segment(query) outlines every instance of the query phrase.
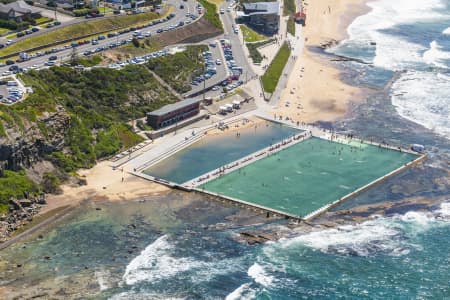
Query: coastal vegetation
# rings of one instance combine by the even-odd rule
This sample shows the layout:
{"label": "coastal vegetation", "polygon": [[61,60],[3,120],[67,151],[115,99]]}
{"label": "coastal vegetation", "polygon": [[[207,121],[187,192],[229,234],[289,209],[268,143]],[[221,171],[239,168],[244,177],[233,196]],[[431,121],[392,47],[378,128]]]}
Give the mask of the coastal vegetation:
{"label": "coastal vegetation", "polygon": [[204,7],[205,11],[205,19],[206,19],[214,26],[222,30],[223,30],[223,25],[217,12],[217,5],[206,0],[198,0],[199,3]]}
{"label": "coastal vegetation", "polygon": [[[20,76],[27,86],[32,86],[34,93],[29,95],[27,99],[13,106],[0,106],[0,125],[3,146],[8,143],[9,134],[24,134],[31,131],[43,143],[60,135],[63,143],[62,147],[42,153],[39,159],[50,161],[59,170],[56,174],[71,174],[79,168],[88,168],[93,166],[97,160],[105,158],[142,141],[142,137],[134,133],[128,122],[133,119],[144,117],[147,112],[177,100],[154,77],[146,65],[131,65],[119,70],[99,68],[81,72],[68,67],[56,67],[39,71],[34,70]],[[4,170],[0,177],[0,203],[5,207],[10,197],[23,197],[24,192],[38,192],[40,187],[27,178],[24,171],[17,171]],[[54,189],[61,180],[45,174],[39,183],[48,191]],[[64,128],[54,128],[55,118],[50,122],[44,121],[44,116],[54,113],[62,119],[67,119]]]}
{"label": "coastal vegetation", "polygon": [[208,47],[204,45],[200,45],[187,47],[185,51],[179,52],[172,55],[157,58],[153,59],[148,62],[148,67],[153,71],[179,93],[185,93],[191,89],[190,83],[192,78],[204,73],[204,63],[202,55],[202,52],[208,50]]}
{"label": "coastal vegetation", "polygon": [[247,43],[257,42],[262,41],[267,39],[267,37],[256,32],[247,26],[243,24],[241,24],[240,27],[241,30],[244,38],[244,41]]}
{"label": "coastal vegetation", "polygon": [[77,65],[81,65],[85,67],[90,67],[95,66],[101,63],[103,59],[100,55],[93,55],[95,56],[87,57],[75,57],[70,63],[75,66]]}
{"label": "coastal vegetation", "polygon": [[258,52],[258,48],[275,41],[274,39],[270,39],[261,42],[251,43],[246,43],[246,45],[249,51],[250,56],[253,62],[253,63],[258,64],[262,62],[263,58],[263,57],[259,51]]}
{"label": "coastal vegetation", "polygon": [[158,14],[154,12],[148,12],[144,13],[100,19],[92,21],[79,23],[60,28],[46,33],[18,41],[10,46],[0,50],[0,57],[29,49],[70,39],[74,40],[99,33],[118,30],[118,29],[127,28],[131,26],[138,25],[159,18]]}
{"label": "coastal vegetation", "polygon": [[23,198],[27,194],[38,193],[40,189],[35,183],[28,179],[24,171],[14,172],[15,171],[4,170],[0,176],[0,214],[4,213],[8,208],[8,203],[10,198]]}
{"label": "coastal vegetation", "polygon": [[284,68],[289,58],[290,54],[290,49],[286,42],[282,46],[278,51],[275,57],[269,66],[264,74],[261,79],[263,86],[265,92],[272,93],[275,91],[277,85]]}

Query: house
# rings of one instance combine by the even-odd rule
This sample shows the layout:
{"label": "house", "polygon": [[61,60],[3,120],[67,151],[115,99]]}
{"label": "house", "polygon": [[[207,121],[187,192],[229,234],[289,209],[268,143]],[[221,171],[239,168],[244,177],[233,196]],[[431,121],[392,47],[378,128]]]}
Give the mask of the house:
{"label": "house", "polygon": [[0,19],[12,21],[19,23],[25,21],[35,19],[40,17],[40,10],[34,7],[29,5],[21,0],[12,3],[4,4],[0,3]]}
{"label": "house", "polygon": [[186,119],[194,116],[200,113],[200,104],[201,100],[195,99],[186,99],[173,104],[166,105],[159,109],[151,112],[147,114],[147,124],[151,126],[155,130],[175,124]]}
{"label": "house", "polygon": [[257,2],[255,3],[243,3],[243,10],[238,12],[237,14],[239,18],[242,22],[247,23],[251,27],[261,32],[268,34],[273,34],[277,32],[279,28],[280,19],[279,12],[279,2]]}

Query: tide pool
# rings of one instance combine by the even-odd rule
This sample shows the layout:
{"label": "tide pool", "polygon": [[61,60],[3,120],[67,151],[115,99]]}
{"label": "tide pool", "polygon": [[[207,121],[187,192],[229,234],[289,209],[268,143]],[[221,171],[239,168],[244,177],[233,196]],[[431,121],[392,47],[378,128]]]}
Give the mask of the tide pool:
{"label": "tide pool", "polygon": [[209,191],[239,199],[298,216],[304,216],[350,193],[359,188],[415,159],[416,155],[382,148],[372,145],[360,143],[344,144],[315,138],[311,138],[228,174],[204,184],[199,187]]}
{"label": "tide pool", "polygon": [[[272,122],[265,121],[256,123],[250,127],[237,130],[218,135],[208,135],[197,142],[143,171],[146,174],[180,184],[199,176],[254,152],[278,142],[302,131]],[[240,133],[238,137],[236,133]]]}

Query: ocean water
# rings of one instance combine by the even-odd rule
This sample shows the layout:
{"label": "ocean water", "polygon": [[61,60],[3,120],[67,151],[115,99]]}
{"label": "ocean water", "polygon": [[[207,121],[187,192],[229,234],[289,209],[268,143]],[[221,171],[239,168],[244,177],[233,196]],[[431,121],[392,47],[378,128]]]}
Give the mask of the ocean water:
{"label": "ocean water", "polygon": [[420,124],[442,136],[450,139],[450,0],[400,0],[396,1],[384,0],[368,2],[371,11],[367,14],[359,17],[348,27],[349,38],[331,51],[343,55],[361,59],[366,62],[371,63],[377,68],[387,71],[399,72],[398,78],[392,86],[390,91],[392,103],[400,115],[407,119]]}
{"label": "ocean water", "polygon": [[[443,299],[450,294],[450,240],[450,202],[439,204],[431,212],[411,212],[384,217],[378,216],[359,224],[339,226],[331,229],[317,229],[308,233],[287,229],[282,222],[263,225],[235,225],[223,218],[234,215],[237,209],[222,207],[216,203],[199,199],[186,200],[181,194],[172,194],[161,201],[153,199],[144,203],[130,202],[111,204],[86,205],[67,220],[43,236],[2,251],[0,257],[0,285],[12,289],[11,297],[28,298],[45,293],[51,299],[312,299],[334,299],[338,298],[365,299],[410,299],[414,298]],[[261,227],[287,231],[288,236],[274,242],[251,246],[240,243],[234,239],[240,230],[257,229]],[[183,213],[190,210],[190,217]]]}
{"label": "ocean water", "polygon": [[[349,29],[350,39],[333,51],[360,58],[375,65],[368,67],[352,63],[343,64],[354,83],[375,88],[371,98],[357,108],[354,115],[330,125],[338,130],[399,144],[423,143],[427,147],[428,159],[422,166],[408,170],[349,201],[335,209],[355,209],[361,205],[373,207],[387,201],[394,204],[413,199],[419,203],[384,209],[387,214],[352,223],[334,228],[318,227],[309,232],[286,228],[283,221],[252,225],[238,224],[234,217],[238,209],[202,199],[197,195],[171,194],[141,203],[130,202],[101,204],[84,207],[56,227],[0,252],[0,292],[11,291],[3,297],[10,300],[17,294],[30,296],[46,293],[54,299],[340,299],[448,299],[450,294],[450,183],[448,170],[450,158],[448,58],[450,35],[450,1],[380,0],[370,2],[373,11],[357,19]],[[279,241],[250,246],[235,241],[240,230],[279,229],[289,235]],[[382,88],[393,77],[397,79],[387,92]],[[432,205],[420,205],[424,201]]]}

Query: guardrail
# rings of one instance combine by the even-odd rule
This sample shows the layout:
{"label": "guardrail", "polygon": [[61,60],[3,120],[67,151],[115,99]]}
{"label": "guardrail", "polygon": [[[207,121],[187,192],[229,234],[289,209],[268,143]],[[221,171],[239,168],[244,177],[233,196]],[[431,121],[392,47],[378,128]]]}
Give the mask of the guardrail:
{"label": "guardrail", "polygon": [[[20,51],[15,52],[7,55],[1,56],[0,55],[0,60],[10,58],[18,55],[23,52],[34,52],[43,49],[48,48],[73,41],[87,38],[98,35],[105,34],[109,32],[125,28],[129,28],[127,27],[115,27],[112,29],[106,30],[88,34],[80,36],[70,38],[62,40],[58,40],[54,42],[39,46],[27,49],[23,49]],[[150,19],[153,20],[158,20],[162,19],[166,17],[166,15],[156,19]],[[121,17],[119,16],[111,16],[107,18],[117,17]],[[77,24],[79,23],[74,23]],[[64,27],[59,27],[62,28]]]}

